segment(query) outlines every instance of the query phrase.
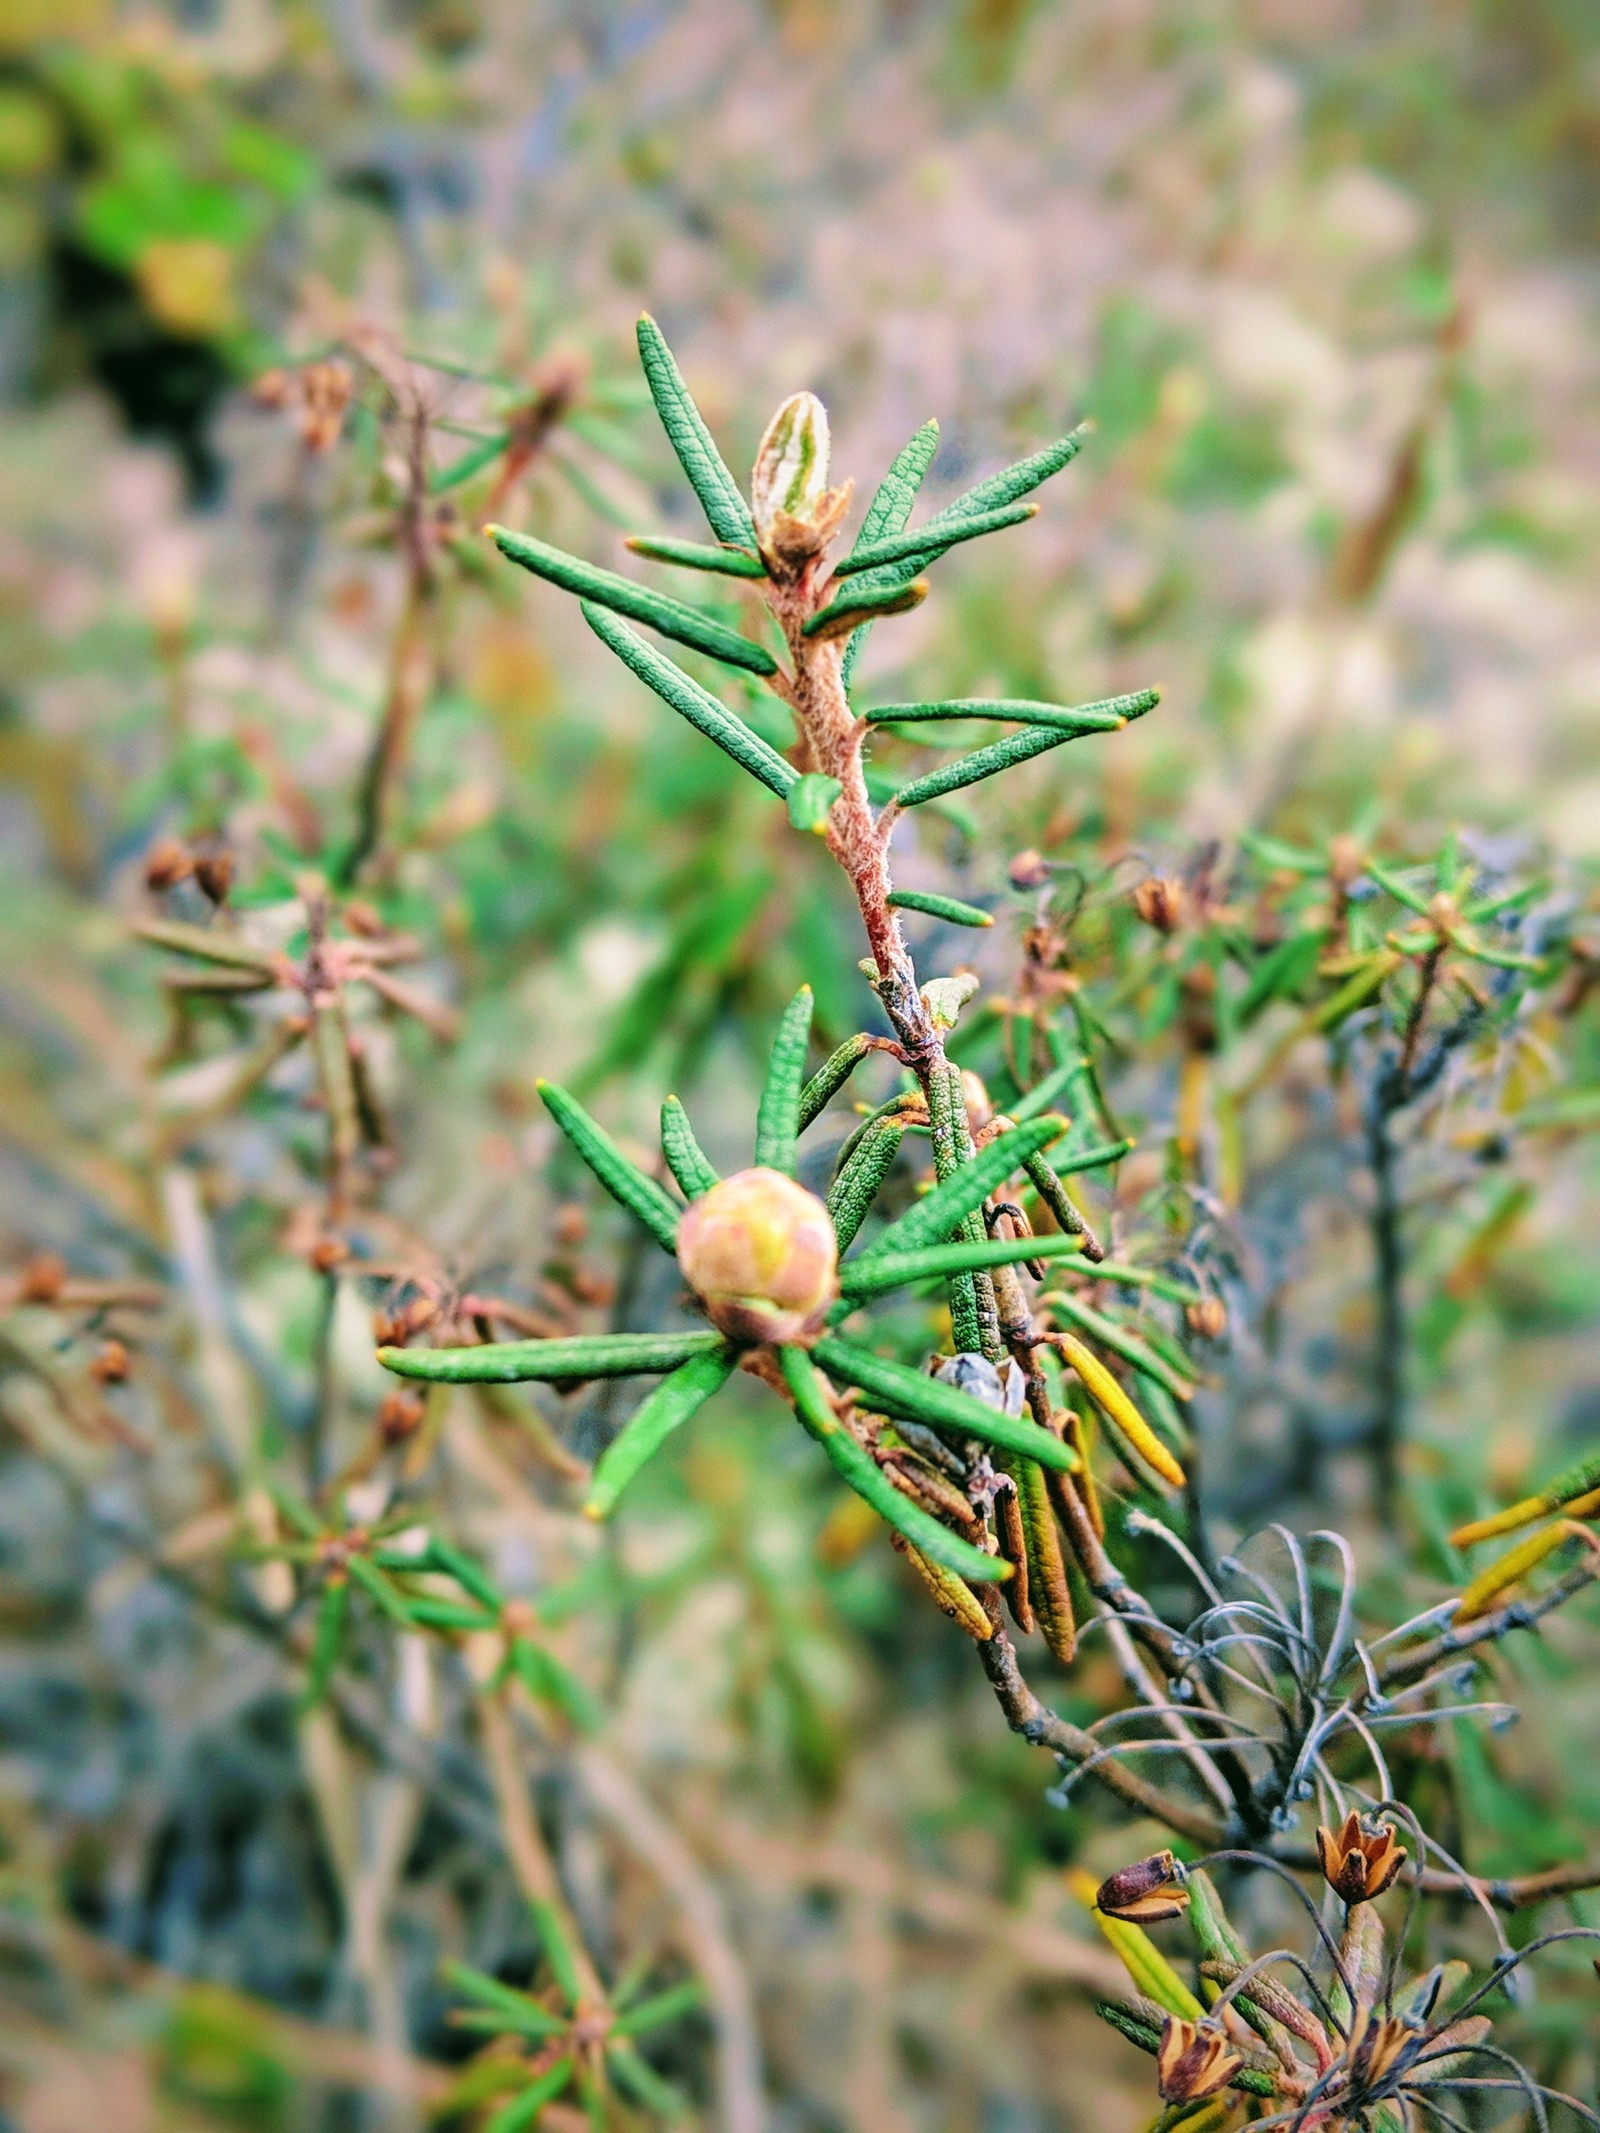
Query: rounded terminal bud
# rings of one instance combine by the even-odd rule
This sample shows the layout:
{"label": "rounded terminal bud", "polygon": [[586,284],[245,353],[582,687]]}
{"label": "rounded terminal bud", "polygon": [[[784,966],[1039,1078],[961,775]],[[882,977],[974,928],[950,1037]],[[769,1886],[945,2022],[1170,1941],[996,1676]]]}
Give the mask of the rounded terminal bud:
{"label": "rounded terminal bud", "polygon": [[1118,1870],[1099,1885],[1095,1900],[1096,1908],[1106,1916],[1139,1923],[1151,1923],[1180,1916],[1189,1908],[1190,1896],[1183,1882],[1183,1869],[1170,1849],[1157,1852]]}
{"label": "rounded terminal bud", "polygon": [[806,523],[827,494],[830,457],[830,433],[826,409],[816,395],[805,390],[787,398],[771,418],[758,449],[751,484],[752,514],[758,538],[766,545],[782,515]]}
{"label": "rounded terminal bud", "polygon": [[1162,877],[1152,875],[1139,883],[1134,890],[1133,900],[1137,915],[1146,924],[1164,934],[1170,934],[1181,924],[1184,910],[1183,882],[1174,877]]}
{"label": "rounded terminal bud", "polygon": [[726,1178],[690,1204],[679,1223],[677,1252],[681,1269],[713,1324],[732,1341],[747,1346],[781,1343],[807,1344],[820,1334],[828,1307],[836,1297],[837,1241],[831,1219],[823,1203],[784,1173],[755,1166]]}

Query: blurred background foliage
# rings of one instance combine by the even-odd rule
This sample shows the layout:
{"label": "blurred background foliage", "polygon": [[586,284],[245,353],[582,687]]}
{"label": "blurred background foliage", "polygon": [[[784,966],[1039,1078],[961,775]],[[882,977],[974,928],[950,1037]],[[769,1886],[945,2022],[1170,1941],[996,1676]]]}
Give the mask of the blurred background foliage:
{"label": "blurred background foliage", "polygon": [[[14,0],[0,29],[4,985],[0,1056],[0,1237],[8,1268],[0,1503],[0,2104],[19,2128],[418,2125],[457,2058],[440,1955],[525,1977],[533,1939],[502,1874],[452,1684],[367,1665],[368,1733],[297,1711],[298,1666],[209,1531],[244,1436],[293,1466],[315,1432],[354,1458],[382,1401],[366,1287],[317,1261],[320,1122],[292,1074],[233,1104],[243,1007],[186,1007],[129,929],[152,914],[143,868],[161,838],[233,860],[235,905],[284,917],[312,874],[414,938],[434,1026],[369,1002],[356,1023],[387,1124],[368,1252],[441,1291],[475,1286],[595,1323],[642,1324],[669,1295],[555,1155],[532,1081],[559,1074],[639,1146],[666,1087],[694,1105],[712,1160],[740,1157],[774,1014],[804,978],[830,1042],[870,1017],[854,916],[821,851],[607,662],[560,598],[485,565],[474,527],[490,512],[616,567],[621,526],[695,532],[639,390],[629,343],[641,304],[659,315],[735,468],[781,395],[810,385],[833,410],[836,469],[867,485],[927,414],[944,425],[931,502],[1087,413],[1098,432],[1027,535],[947,564],[941,598],[874,633],[862,676],[880,699],[987,694],[1080,701],[1161,680],[1160,714],[900,834],[900,878],[995,910],[979,941],[916,921],[925,971],[972,967],[1004,998],[1040,909],[1019,851],[1060,863],[1048,912],[1097,976],[1150,948],[1127,899],[1144,875],[1227,878],[1246,832],[1324,855],[1333,837],[1419,859],[1456,831],[1482,871],[1538,880],[1589,940],[1600,825],[1600,392],[1592,307],[1600,218],[1600,22],[1581,0],[1213,5],[486,0],[178,0],[168,9]],[[613,1422],[606,1401],[450,1408],[431,1456],[450,1511],[606,1708],[598,1737],[549,1724],[539,1800],[570,1898],[596,1948],[745,1980],[781,2126],[1103,2128],[1148,2118],[1140,2068],[1087,2012],[1102,1960],[1059,1869],[1121,1863],[1140,1834],[1044,1799],[1047,1770],[1003,1732],[963,1643],[846,1514],[755,1391],[644,1482],[613,1533],[579,1532],[550,1432],[587,1457]],[[1206,1510],[1224,1541],[1272,1516],[1349,1525],[1378,1584],[1428,1599],[1456,1572],[1440,1536],[1481,1501],[1516,1495],[1600,1435],[1592,1001],[1519,1048],[1542,1119],[1498,1162],[1444,1121],[1415,1150],[1409,1434],[1399,1554],[1371,1523],[1372,1193],[1350,1063],[1302,1047],[1252,1109],[1242,1158],[1209,1112],[1187,1207],[1229,1233],[1229,1327],[1198,1405]],[[1454,1728],[1429,1782],[1475,1870],[1508,1873],[1574,1857],[1600,1821],[1600,1707],[1574,1615],[1497,1662],[1528,1715],[1505,1737]],[[1140,1144],[1105,1208],[1119,1238],[1162,1231],[1184,1051],[1171,1005],[1112,985],[1111,1103]],[[1594,2085],[1592,1994],[1549,1992],[1524,2027],[1570,2089]],[[662,2069],[705,2096],[710,2033],[697,2015],[672,2032]],[[1084,1718],[1121,1693],[1103,1653],[1054,1688]],[[437,1745],[425,1772],[383,1755],[386,1710]],[[100,1292],[74,1314],[49,1289],[55,1263]],[[328,364],[319,432],[303,363]]]}

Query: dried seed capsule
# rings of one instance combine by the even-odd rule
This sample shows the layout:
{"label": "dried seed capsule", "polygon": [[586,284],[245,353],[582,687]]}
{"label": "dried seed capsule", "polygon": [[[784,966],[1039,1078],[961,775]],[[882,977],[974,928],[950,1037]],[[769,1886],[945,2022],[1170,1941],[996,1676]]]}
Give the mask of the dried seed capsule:
{"label": "dried seed capsule", "polygon": [[1181,922],[1183,913],[1183,887],[1181,881],[1172,877],[1149,876],[1137,885],[1133,899],[1136,912],[1143,922],[1164,934],[1173,933]]}
{"label": "dried seed capsule", "polygon": [[1408,1856],[1389,1827],[1367,1828],[1352,1809],[1337,1833],[1321,1825],[1316,1832],[1317,1855],[1326,1880],[1347,1905],[1362,1904],[1380,1896],[1394,1883]]}
{"label": "dried seed capsule", "polygon": [[1244,2061],[1230,2049],[1220,2028],[1168,2015],[1157,2054],[1157,2077],[1160,2096],[1168,2103],[1196,2102],[1221,2091],[1241,2069]]}
{"label": "dried seed capsule", "polygon": [[145,886],[153,892],[163,891],[187,879],[194,870],[194,861],[177,838],[167,837],[159,840],[146,855],[144,873]]}
{"label": "dried seed capsule", "polygon": [[195,859],[193,870],[196,883],[211,903],[218,906],[226,902],[231,889],[235,871],[235,862],[231,854],[220,852],[199,856]]}
{"label": "dried seed capsule", "polygon": [[714,1186],[687,1208],[678,1225],[677,1252],[682,1271],[717,1328],[739,1344],[807,1343],[821,1332],[827,1310],[837,1294],[837,1239],[827,1210],[817,1198],[781,1172],[759,1166],[737,1173]]}
{"label": "dried seed capsule", "polygon": [[1104,1915],[1138,1923],[1156,1922],[1181,1915],[1189,1907],[1189,1893],[1181,1878],[1182,1871],[1173,1852],[1168,1848],[1132,1863],[1109,1876],[1096,1891],[1095,1907]]}
{"label": "dried seed capsule", "polygon": [[99,1384],[104,1385],[124,1383],[129,1375],[129,1356],[125,1344],[116,1338],[107,1338],[89,1365],[89,1375]]}

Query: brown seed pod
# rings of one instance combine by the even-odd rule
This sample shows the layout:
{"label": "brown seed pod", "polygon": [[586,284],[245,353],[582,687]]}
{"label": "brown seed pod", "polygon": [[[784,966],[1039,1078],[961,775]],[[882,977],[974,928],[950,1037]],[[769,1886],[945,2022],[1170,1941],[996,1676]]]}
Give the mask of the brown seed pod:
{"label": "brown seed pod", "polygon": [[129,1373],[129,1353],[123,1342],[114,1338],[107,1338],[89,1365],[89,1376],[100,1385],[120,1384],[127,1380]]}
{"label": "brown seed pod", "polygon": [[1141,920],[1163,934],[1172,934],[1182,922],[1184,903],[1183,883],[1175,877],[1150,876],[1138,884],[1133,893],[1134,908]]}
{"label": "brown seed pod", "polygon": [[145,886],[154,894],[164,891],[187,879],[195,870],[195,862],[179,840],[169,837],[158,840],[147,853],[144,866]]}
{"label": "brown seed pod", "polygon": [[58,1254],[48,1252],[37,1255],[26,1264],[21,1273],[17,1300],[22,1303],[48,1305],[58,1302],[70,1273],[65,1261]]}
{"label": "brown seed pod", "polygon": [[1189,1892],[1183,1885],[1179,1863],[1170,1848],[1147,1856],[1113,1873],[1100,1885],[1095,1898],[1096,1908],[1106,1916],[1139,1923],[1152,1923],[1181,1915],[1188,1909]]}
{"label": "brown seed pod", "polygon": [[1013,856],[1008,867],[1008,877],[1013,888],[1019,891],[1035,890],[1046,886],[1051,878],[1050,863],[1034,848],[1027,848]]}
{"label": "brown seed pod", "polygon": [[1211,1340],[1219,1339],[1227,1329],[1228,1321],[1227,1308],[1220,1297],[1206,1296],[1188,1305],[1185,1312],[1186,1322],[1190,1330],[1198,1336]]}
{"label": "brown seed pod", "polygon": [[1168,2103],[1187,2103],[1201,2100],[1224,2089],[1243,2064],[1241,2057],[1230,2049],[1220,2028],[1204,2023],[1197,2023],[1178,2016],[1167,2016],[1157,2055],[1157,2079],[1160,2096]]}
{"label": "brown seed pod", "polygon": [[228,899],[235,873],[235,862],[231,854],[224,852],[196,856],[193,865],[193,874],[197,885],[213,905],[220,906]]}
{"label": "brown seed pod", "polygon": [[1348,1905],[1362,1904],[1381,1896],[1396,1880],[1408,1856],[1389,1827],[1367,1827],[1352,1809],[1337,1833],[1321,1825],[1315,1833],[1319,1862],[1327,1882]]}
{"label": "brown seed pod", "polygon": [[812,1341],[820,1333],[827,1309],[836,1295],[837,1239],[825,1205],[786,1174],[757,1166],[724,1179],[691,1204],[679,1224],[677,1243],[680,1267],[713,1324],[740,1345]]}

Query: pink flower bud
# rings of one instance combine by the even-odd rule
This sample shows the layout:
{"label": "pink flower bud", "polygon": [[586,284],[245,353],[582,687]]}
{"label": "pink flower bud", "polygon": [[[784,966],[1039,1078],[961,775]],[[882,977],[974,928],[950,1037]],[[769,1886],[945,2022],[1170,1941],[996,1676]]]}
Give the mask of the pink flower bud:
{"label": "pink flower bud", "polygon": [[711,1322],[732,1340],[747,1345],[811,1341],[817,1336],[836,1293],[837,1239],[827,1210],[817,1198],[781,1172],[759,1167],[742,1171],[718,1183],[689,1206],[678,1226],[678,1257],[683,1273],[701,1301]]}

